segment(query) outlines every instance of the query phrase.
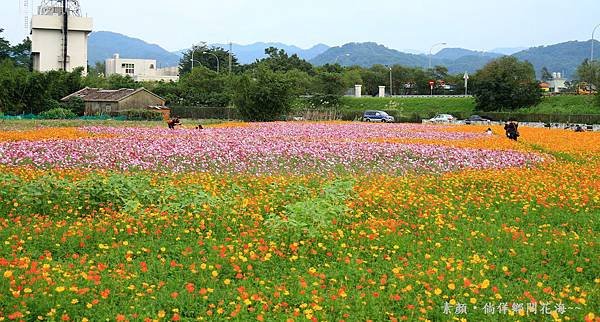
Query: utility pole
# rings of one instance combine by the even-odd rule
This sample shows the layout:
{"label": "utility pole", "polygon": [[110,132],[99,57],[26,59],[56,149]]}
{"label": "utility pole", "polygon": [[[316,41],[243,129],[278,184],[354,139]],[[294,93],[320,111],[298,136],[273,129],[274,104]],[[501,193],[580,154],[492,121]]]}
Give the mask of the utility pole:
{"label": "utility pole", "polygon": [[62,12],[63,16],[63,70],[67,72],[68,45],[68,12],[67,5],[68,1],[67,0],[63,0],[63,8]]}
{"label": "utility pole", "polygon": [[230,42],[229,45],[229,75],[231,75],[232,71],[232,42]]}
{"label": "utility pole", "polygon": [[469,95],[468,94],[468,83],[469,77],[468,72],[465,72],[464,77],[463,76],[465,83],[465,96]]}
{"label": "utility pole", "polygon": [[389,67],[390,75],[389,74],[390,78],[390,97],[393,97],[393,85],[392,70],[392,66]]}

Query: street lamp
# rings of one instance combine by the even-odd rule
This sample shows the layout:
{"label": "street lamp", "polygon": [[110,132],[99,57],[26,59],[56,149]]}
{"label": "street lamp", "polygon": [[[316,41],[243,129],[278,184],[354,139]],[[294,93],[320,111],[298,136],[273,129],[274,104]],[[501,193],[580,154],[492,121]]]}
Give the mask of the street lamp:
{"label": "street lamp", "polygon": [[433,68],[432,67],[432,52],[434,48],[434,47],[439,46],[444,46],[448,44],[444,42],[445,43],[438,43],[431,46],[429,53],[429,69]]}
{"label": "street lamp", "polygon": [[207,51],[203,52],[203,54],[209,54],[215,57],[216,58],[217,66],[217,73],[221,72],[220,71],[220,66],[219,57],[215,54],[211,52],[205,52]]}
{"label": "street lamp", "polygon": [[393,85],[392,70],[392,66],[385,66],[388,67],[390,74],[389,72],[390,89],[390,97],[393,97]]}
{"label": "street lamp", "polygon": [[590,62],[593,62],[594,60],[594,50],[595,34],[596,30],[600,27],[600,24],[598,24],[593,30],[592,34],[592,38],[591,55]]}
{"label": "street lamp", "polygon": [[192,46],[191,61],[191,70],[193,70],[194,66],[194,54],[196,46],[194,43]]}

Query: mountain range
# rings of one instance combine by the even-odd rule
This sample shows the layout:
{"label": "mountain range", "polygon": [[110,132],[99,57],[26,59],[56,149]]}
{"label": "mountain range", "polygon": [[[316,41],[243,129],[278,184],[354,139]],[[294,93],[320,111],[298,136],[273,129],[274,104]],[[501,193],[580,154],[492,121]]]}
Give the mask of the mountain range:
{"label": "mountain range", "polygon": [[[544,66],[551,72],[560,72],[568,78],[574,77],[577,68],[585,58],[589,58],[591,40],[586,42],[572,41],[553,45],[536,47],[527,49],[519,48],[499,48],[488,52],[457,48],[445,48],[430,57],[424,54],[401,52],[373,42],[357,43],[350,43],[336,47],[329,47],[323,44],[319,44],[308,49],[303,49],[296,46],[279,43],[267,43],[261,42],[249,45],[232,44],[233,52],[241,64],[248,64],[265,57],[264,50],[269,47],[274,47],[285,50],[289,54],[295,54],[315,65],[338,63],[345,66],[357,65],[367,67],[377,64],[390,65],[398,64],[414,67],[428,67],[430,58],[432,66],[439,65],[446,66],[451,74],[467,72],[472,73],[481,68],[490,61],[504,55],[512,55],[520,59],[531,62],[538,74]],[[111,32],[101,31],[90,34],[88,46],[89,63],[93,65],[97,62],[101,62],[117,53],[124,58],[156,59],[160,67],[177,66],[185,50],[170,52],[155,44],[150,44],[142,40]],[[229,49],[229,44],[212,44],[211,46]],[[596,41],[596,45],[600,48],[600,42]]]}

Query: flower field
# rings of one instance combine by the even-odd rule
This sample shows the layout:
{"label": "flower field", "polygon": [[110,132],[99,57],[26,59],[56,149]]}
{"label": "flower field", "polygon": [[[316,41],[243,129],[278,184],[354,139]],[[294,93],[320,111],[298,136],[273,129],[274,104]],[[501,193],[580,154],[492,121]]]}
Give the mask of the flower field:
{"label": "flower field", "polygon": [[600,134],[523,128],[521,142],[513,142],[500,135],[486,136],[485,128],[387,124],[325,123],[216,124],[203,130],[93,126],[0,131],[0,321],[177,321],[202,320],[269,321],[436,321],[457,320],[480,321],[600,321]]}

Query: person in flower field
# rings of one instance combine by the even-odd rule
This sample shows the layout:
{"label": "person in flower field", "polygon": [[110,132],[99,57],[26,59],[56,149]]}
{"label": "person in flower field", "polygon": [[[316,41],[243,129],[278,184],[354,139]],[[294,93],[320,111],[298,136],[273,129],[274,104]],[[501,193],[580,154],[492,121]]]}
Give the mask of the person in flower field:
{"label": "person in flower field", "polygon": [[179,119],[177,118],[175,118],[167,122],[169,129],[175,129],[176,126],[181,125],[181,123]]}
{"label": "person in flower field", "polygon": [[513,120],[510,121],[510,122],[506,124],[504,128],[506,132],[506,136],[510,139],[517,141],[518,137],[520,136],[518,130],[518,124]]}

